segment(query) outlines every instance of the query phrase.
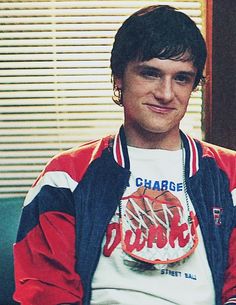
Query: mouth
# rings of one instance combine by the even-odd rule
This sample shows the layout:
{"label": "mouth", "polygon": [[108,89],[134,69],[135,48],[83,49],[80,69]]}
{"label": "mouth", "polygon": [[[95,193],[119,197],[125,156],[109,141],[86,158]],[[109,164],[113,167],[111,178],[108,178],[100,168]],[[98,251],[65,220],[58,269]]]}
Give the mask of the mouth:
{"label": "mouth", "polygon": [[160,105],[152,104],[145,104],[149,110],[150,109],[153,113],[154,112],[162,114],[167,114],[173,111],[174,109],[173,107],[169,107]]}

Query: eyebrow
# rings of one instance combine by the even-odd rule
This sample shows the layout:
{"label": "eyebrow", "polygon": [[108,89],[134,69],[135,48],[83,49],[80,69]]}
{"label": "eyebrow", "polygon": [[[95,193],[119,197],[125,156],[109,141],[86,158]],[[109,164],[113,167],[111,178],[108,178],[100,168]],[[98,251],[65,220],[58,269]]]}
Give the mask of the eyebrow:
{"label": "eyebrow", "polygon": [[180,74],[192,77],[195,77],[196,76],[196,72],[190,71],[178,71],[177,74]]}
{"label": "eyebrow", "polygon": [[[163,72],[162,69],[155,67],[145,64],[140,64],[135,67],[136,72],[137,71],[141,71],[139,70],[144,69],[152,70],[158,72]],[[180,74],[185,75],[191,77],[195,78],[194,77],[196,76],[196,72],[195,72],[191,70],[185,70],[181,71],[177,71],[176,74]]]}

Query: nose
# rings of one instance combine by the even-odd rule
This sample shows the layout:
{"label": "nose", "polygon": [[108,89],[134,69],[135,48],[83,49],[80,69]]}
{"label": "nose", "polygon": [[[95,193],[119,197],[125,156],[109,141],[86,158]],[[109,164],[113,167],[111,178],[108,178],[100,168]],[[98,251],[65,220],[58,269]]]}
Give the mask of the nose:
{"label": "nose", "polygon": [[156,84],[155,83],[154,95],[157,100],[162,103],[168,103],[172,101],[174,97],[174,93],[172,81],[171,79],[162,79],[161,81]]}

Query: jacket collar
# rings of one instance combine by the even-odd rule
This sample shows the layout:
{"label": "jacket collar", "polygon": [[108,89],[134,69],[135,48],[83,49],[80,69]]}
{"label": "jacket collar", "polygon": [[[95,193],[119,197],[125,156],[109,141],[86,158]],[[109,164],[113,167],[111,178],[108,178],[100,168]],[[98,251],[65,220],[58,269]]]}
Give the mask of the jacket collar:
{"label": "jacket collar", "polygon": [[115,161],[121,166],[129,170],[130,169],[130,165],[128,153],[126,138],[123,125],[120,128],[119,133],[115,135],[113,149],[113,153]]}
{"label": "jacket collar", "polygon": [[[183,142],[183,144],[185,151],[185,169],[187,177],[190,177],[195,175],[199,169],[200,151],[200,144],[195,140],[188,135],[187,136],[184,132],[180,131],[181,138]],[[129,170],[130,168],[130,164],[128,152],[126,139],[123,124],[120,128],[119,133],[115,135],[113,149],[113,155],[115,160],[120,166]]]}
{"label": "jacket collar", "polygon": [[199,170],[200,162],[199,164],[200,159],[201,147],[200,145],[197,141],[181,131],[181,136],[183,143],[185,151],[185,157],[186,173],[188,177],[194,176],[197,172]]}

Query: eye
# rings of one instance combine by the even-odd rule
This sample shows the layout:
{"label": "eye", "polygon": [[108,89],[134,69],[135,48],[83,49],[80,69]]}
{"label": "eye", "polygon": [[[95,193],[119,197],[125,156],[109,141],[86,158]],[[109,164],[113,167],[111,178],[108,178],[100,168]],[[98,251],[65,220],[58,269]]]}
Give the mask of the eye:
{"label": "eye", "polygon": [[176,74],[175,80],[180,84],[184,84],[182,85],[187,84],[188,84],[192,82],[193,82],[193,78],[191,76],[184,74],[179,74],[177,76]]}
{"label": "eye", "polygon": [[161,75],[160,71],[159,71],[155,69],[151,69],[145,68],[146,69],[142,69],[140,72],[140,75],[145,78],[150,79],[155,79],[161,77]]}

